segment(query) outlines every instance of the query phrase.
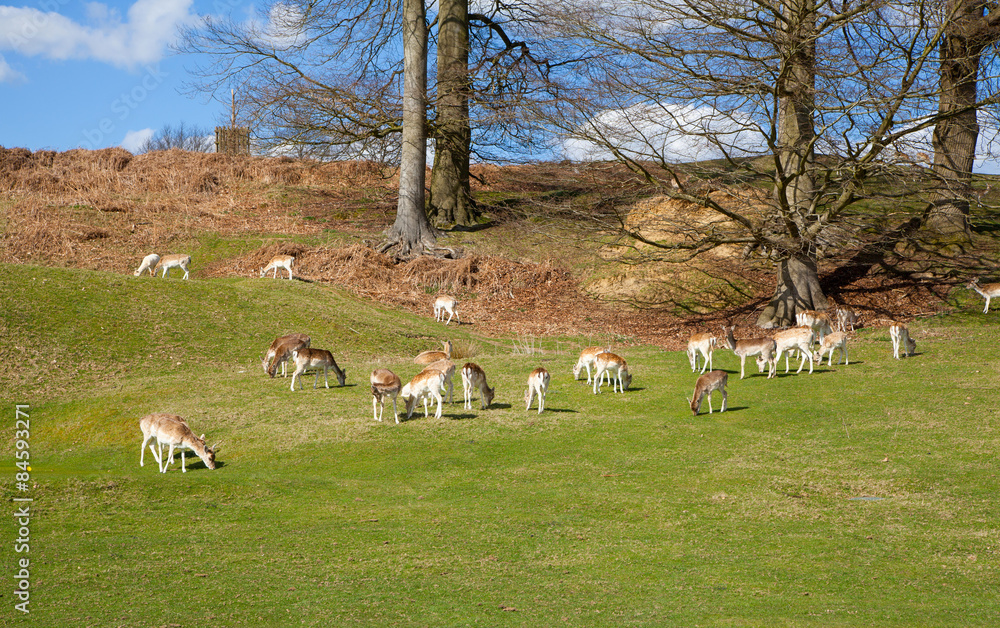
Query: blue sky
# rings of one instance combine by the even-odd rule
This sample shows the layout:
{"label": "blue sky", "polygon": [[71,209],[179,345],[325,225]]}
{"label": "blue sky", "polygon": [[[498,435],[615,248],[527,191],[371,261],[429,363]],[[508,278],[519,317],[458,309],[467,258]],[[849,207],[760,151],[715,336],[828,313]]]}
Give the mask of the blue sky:
{"label": "blue sky", "polygon": [[36,0],[24,4],[0,6],[0,146],[60,150],[122,146],[133,151],[148,135],[168,124],[204,127],[209,130],[228,121],[228,107],[201,96],[194,98],[182,93],[193,59],[170,51],[180,26],[194,23],[201,14],[251,15],[253,2],[238,0],[108,0],[100,3],[65,0]]}

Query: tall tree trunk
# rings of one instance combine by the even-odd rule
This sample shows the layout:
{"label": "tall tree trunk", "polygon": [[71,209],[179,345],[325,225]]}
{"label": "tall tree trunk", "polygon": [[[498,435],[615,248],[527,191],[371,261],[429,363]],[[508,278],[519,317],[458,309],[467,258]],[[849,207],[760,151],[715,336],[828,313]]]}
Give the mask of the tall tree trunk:
{"label": "tall tree trunk", "polygon": [[478,216],[471,194],[469,171],[471,144],[471,131],[469,115],[469,72],[468,68],[469,38],[468,0],[441,0],[439,4],[437,113],[436,146],[430,187],[429,210],[430,218],[438,225],[454,224],[470,227],[476,223]]}
{"label": "tall tree trunk", "polygon": [[980,57],[985,46],[997,39],[995,29],[988,28],[984,15],[986,3],[982,0],[948,0],[946,14],[952,17],[945,26],[945,36],[941,44],[940,90],[939,113],[942,117],[936,126],[933,135],[934,158],[933,171],[941,184],[928,210],[924,226],[925,231],[936,239],[959,244],[971,244],[971,231],[969,220],[971,181],[979,129],[977,118],[977,85]]}
{"label": "tall tree trunk", "polygon": [[778,263],[775,294],[758,319],[758,325],[765,328],[790,326],[796,324],[796,312],[809,309],[822,310],[827,309],[827,300],[820,287],[815,259],[807,255],[794,255]]}
{"label": "tall tree trunk", "polygon": [[776,239],[784,256],[779,263],[775,294],[757,320],[758,326],[768,328],[794,324],[796,312],[806,309],[826,309],[827,304],[819,283],[815,250],[805,239],[815,188],[814,178],[815,44],[815,24],[816,16],[814,0],[784,0],[787,40],[782,52],[788,56],[776,87],[778,98],[778,166],[775,176],[775,205],[783,223],[783,236]]}
{"label": "tall tree trunk", "polygon": [[403,92],[403,119],[399,193],[396,220],[387,234],[389,245],[397,245],[399,257],[408,257],[415,251],[434,246],[437,234],[427,218],[425,207],[426,153],[426,111],[428,38],[426,20],[426,12],[423,0],[403,0],[404,81]]}

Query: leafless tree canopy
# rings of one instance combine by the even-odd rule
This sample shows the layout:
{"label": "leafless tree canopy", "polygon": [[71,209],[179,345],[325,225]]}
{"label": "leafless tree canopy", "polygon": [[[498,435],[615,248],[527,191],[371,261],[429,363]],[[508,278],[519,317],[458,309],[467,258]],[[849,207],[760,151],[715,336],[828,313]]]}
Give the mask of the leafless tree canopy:
{"label": "leafless tree canopy", "polygon": [[137,153],[141,154],[152,151],[177,149],[194,152],[214,152],[213,132],[197,126],[187,126],[182,122],[175,127],[171,125],[166,125],[140,145]]}

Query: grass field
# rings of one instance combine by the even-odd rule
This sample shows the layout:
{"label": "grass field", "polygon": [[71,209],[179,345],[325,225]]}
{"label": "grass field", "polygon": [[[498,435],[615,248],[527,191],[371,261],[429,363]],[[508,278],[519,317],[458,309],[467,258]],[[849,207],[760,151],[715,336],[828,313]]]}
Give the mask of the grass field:
{"label": "grass field", "polygon": [[[0,574],[16,575],[18,558],[30,558],[30,615],[16,611],[9,578],[3,592],[3,624],[43,626],[806,626],[993,626],[1000,620],[998,587],[997,446],[998,314],[965,313],[914,322],[917,356],[896,361],[885,329],[862,329],[850,345],[851,365],[817,366],[816,373],[740,380],[738,358],[719,350],[714,366],[730,371],[729,412],[693,417],[685,402],[695,379],[683,354],[646,346],[619,347],[635,376],[629,392],[594,394],[570,373],[584,338],[494,340],[477,334],[477,325],[448,326],[374,306],[319,284],[253,279],[165,281],[88,271],[5,265],[0,266],[0,379],[4,402],[3,497],[11,513],[15,497],[31,496],[30,553],[15,553],[18,524],[5,515]],[[368,372],[381,365],[408,379],[419,370],[410,358],[450,337],[485,369],[498,394],[490,409],[463,410],[457,376],[458,403],[445,406],[443,418],[378,423],[372,420]],[[187,473],[139,466],[139,417],[158,410],[180,414],[211,442],[222,442],[216,471],[189,455]],[[289,379],[267,379],[258,360],[273,337],[292,331],[308,332],[315,348],[331,348],[349,378],[346,386],[289,391]],[[30,491],[16,491],[15,403],[30,406]],[[540,364],[553,374],[545,413],[525,412],[522,399],[527,373]]]}

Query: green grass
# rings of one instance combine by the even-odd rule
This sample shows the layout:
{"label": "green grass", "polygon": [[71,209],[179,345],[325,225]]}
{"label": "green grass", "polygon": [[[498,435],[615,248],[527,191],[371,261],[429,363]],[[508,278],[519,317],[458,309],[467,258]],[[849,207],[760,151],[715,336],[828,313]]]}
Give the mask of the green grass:
{"label": "green grass", "polygon": [[[695,380],[683,354],[646,347],[624,348],[635,378],[628,393],[594,395],[570,374],[581,339],[537,339],[542,352],[524,356],[517,341],[478,339],[471,324],[457,329],[371,305],[321,285],[249,279],[156,281],[106,273],[0,265],[1,385],[6,392],[3,498],[14,509],[14,403],[31,404],[31,615],[22,616],[5,593],[2,620],[40,626],[286,625],[499,626],[991,626],[997,618],[996,444],[997,314],[961,314],[912,324],[919,355],[896,362],[884,330],[862,330],[850,348],[851,364],[768,380],[755,374],[740,382],[737,358],[719,351],[714,366],[730,371],[729,412],[692,417],[685,403]],[[418,370],[409,357],[447,337],[473,344],[498,396],[489,410],[462,410],[460,382],[441,419],[374,423],[366,373],[386,365],[406,380]],[[151,411],[176,412],[222,447],[215,472],[188,456],[188,473],[138,466],[139,417]],[[330,348],[348,373],[348,386],[290,391],[287,379],[265,377],[258,358],[276,334],[306,330],[316,347]],[[545,413],[523,410],[526,373],[539,364],[553,374]],[[14,574],[16,526],[7,515],[0,559],[0,574]]]}

